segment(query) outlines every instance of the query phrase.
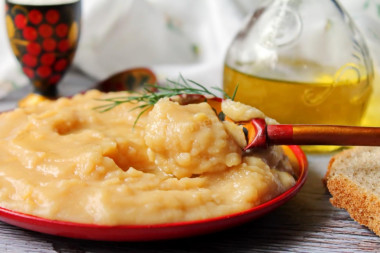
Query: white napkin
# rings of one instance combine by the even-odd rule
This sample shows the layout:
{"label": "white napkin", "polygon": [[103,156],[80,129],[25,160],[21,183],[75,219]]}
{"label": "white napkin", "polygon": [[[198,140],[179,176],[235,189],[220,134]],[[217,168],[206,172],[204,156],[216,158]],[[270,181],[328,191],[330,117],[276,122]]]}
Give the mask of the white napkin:
{"label": "white napkin", "polygon": [[83,31],[81,41],[75,63],[87,73],[99,79],[105,78],[111,74],[129,68],[140,66],[151,67],[158,75],[160,79],[176,77],[181,73],[187,78],[192,78],[205,84],[220,85],[221,81],[221,70],[225,52],[229,44],[246,13],[239,8],[235,1],[225,0],[142,0],[119,0],[107,1],[98,0],[94,1],[84,1],[83,22]]}

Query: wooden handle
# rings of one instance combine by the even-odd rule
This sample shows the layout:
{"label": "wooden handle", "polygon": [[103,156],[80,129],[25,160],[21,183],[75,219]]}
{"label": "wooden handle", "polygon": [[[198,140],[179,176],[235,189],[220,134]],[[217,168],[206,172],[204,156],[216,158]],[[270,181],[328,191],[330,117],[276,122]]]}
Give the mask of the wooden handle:
{"label": "wooden handle", "polygon": [[365,127],[343,126],[321,125],[267,125],[267,140],[269,144],[305,145],[330,145],[353,146],[380,146],[380,127]]}

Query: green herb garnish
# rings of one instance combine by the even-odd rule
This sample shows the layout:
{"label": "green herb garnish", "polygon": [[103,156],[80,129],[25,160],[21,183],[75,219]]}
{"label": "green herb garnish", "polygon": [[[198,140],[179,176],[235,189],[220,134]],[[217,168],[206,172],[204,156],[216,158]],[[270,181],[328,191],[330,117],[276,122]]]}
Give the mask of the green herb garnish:
{"label": "green herb garnish", "polygon": [[[130,110],[141,109],[141,111],[138,115],[134,123],[134,127],[135,126],[139,118],[147,111],[152,107],[162,98],[168,97],[172,97],[185,94],[190,94],[207,95],[211,96],[218,97],[217,95],[202,85],[192,80],[186,79],[181,75],[179,81],[167,80],[167,85],[165,86],[148,84],[144,85],[143,91],[139,93],[131,91],[126,91],[129,93],[133,94],[133,95],[103,99],[101,101],[109,102],[104,105],[93,108],[101,112],[105,112],[110,110],[121,104],[126,103],[141,103]],[[223,97],[234,100],[237,90],[238,84],[235,89],[232,97],[228,96],[221,88],[217,87],[212,87],[212,89],[221,92],[223,95]]]}

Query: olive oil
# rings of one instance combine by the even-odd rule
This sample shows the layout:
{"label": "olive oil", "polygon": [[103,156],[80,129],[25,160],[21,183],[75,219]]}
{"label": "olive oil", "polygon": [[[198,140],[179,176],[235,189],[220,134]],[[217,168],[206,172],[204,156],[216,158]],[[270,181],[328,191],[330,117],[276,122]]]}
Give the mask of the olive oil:
{"label": "olive oil", "polygon": [[[338,79],[327,75],[317,77],[313,83],[309,83],[293,82],[262,78],[240,72],[226,65],[224,69],[224,90],[228,95],[232,95],[237,84],[239,85],[236,95],[236,100],[253,106],[263,111],[266,115],[275,119],[282,124],[326,124],[349,125],[360,125],[371,91],[371,81],[366,78],[344,78]],[[337,147],[322,147],[305,148],[309,151],[327,151],[336,149]]]}
{"label": "olive oil", "polygon": [[363,124],[365,126],[380,127],[380,74],[378,71],[376,74],[375,72],[375,77],[373,83],[373,93],[370,98],[369,101],[368,107],[365,114],[364,113]]}

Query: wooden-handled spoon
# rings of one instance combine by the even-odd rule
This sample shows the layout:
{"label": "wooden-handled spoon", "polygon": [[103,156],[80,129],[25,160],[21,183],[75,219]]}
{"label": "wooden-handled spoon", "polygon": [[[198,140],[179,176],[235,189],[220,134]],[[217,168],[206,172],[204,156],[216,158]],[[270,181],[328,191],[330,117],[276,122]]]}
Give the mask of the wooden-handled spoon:
{"label": "wooden-handled spoon", "polygon": [[247,146],[243,149],[247,150],[253,148],[261,148],[270,145],[328,145],[351,146],[380,146],[380,127],[362,127],[350,126],[328,125],[293,125],[287,124],[271,125],[267,125],[264,119],[258,118],[240,124],[247,130],[244,131],[247,138]]}

